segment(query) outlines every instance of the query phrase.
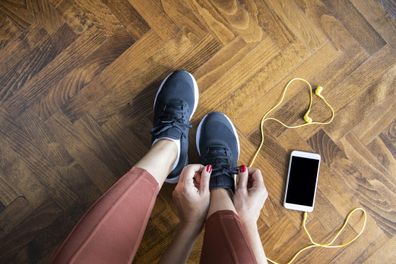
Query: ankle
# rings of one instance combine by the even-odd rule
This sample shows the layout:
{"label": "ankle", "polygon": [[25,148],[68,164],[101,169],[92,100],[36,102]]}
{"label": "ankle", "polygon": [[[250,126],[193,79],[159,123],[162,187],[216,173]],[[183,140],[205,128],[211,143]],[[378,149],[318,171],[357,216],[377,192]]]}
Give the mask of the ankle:
{"label": "ankle", "polygon": [[155,142],[151,147],[151,148],[145,156],[135,164],[135,166],[146,170],[156,179],[160,186],[161,186],[167,177],[171,170],[173,165],[177,159],[178,151],[176,142],[170,140],[162,139]]}
{"label": "ankle", "polygon": [[221,188],[215,188],[210,190],[212,198],[213,199],[227,199],[229,198],[232,202],[232,193],[229,189]]}
{"label": "ankle", "polygon": [[166,138],[162,138],[158,140],[151,146],[152,151],[153,150],[158,150],[167,151],[167,152],[170,156],[170,157],[174,158],[173,161],[176,159],[179,152],[179,147],[177,143],[173,140],[171,140]]}
{"label": "ankle", "polygon": [[208,218],[214,213],[218,211],[227,210],[233,211],[236,212],[232,199],[232,193],[230,190],[222,188],[218,188],[210,190],[211,194],[211,199],[209,211],[207,217]]}

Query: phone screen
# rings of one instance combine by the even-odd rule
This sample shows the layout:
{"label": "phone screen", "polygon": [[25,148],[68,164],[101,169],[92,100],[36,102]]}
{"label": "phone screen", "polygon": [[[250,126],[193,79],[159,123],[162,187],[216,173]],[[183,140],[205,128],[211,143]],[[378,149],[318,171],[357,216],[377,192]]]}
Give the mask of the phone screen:
{"label": "phone screen", "polygon": [[313,206],[314,197],[318,172],[319,160],[306,158],[302,157],[292,156],[292,161],[291,161],[286,199],[287,203],[302,205],[307,206]]}

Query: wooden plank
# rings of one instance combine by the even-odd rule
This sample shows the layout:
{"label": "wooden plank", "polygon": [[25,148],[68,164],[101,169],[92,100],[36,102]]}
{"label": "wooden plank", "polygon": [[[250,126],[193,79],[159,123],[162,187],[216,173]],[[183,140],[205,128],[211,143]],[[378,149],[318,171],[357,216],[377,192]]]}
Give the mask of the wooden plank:
{"label": "wooden plank", "polygon": [[128,32],[132,35],[134,39],[138,39],[150,30],[149,26],[146,22],[127,0],[119,0],[115,1],[105,0],[102,2],[105,3],[112,12],[118,19],[126,28]]}
{"label": "wooden plank", "polygon": [[44,120],[63,107],[76,95],[83,89],[93,80],[108,66],[133,44],[133,39],[124,31],[116,32],[103,42],[102,45],[91,54],[84,59],[82,58],[80,63],[77,65],[58,82],[54,84],[52,88],[47,93],[36,99],[31,107],[35,112],[39,113],[40,118]]}
{"label": "wooden plank", "polygon": [[206,23],[211,30],[219,39],[224,44],[232,40],[235,36],[239,36],[247,43],[258,42],[266,37],[258,23],[257,18],[253,14],[256,12],[248,12],[245,6],[237,1],[216,1],[212,2],[208,1],[200,1],[199,3],[195,3],[194,6],[197,10],[197,12]]}
{"label": "wooden plank", "polygon": [[39,97],[48,92],[52,86],[61,80],[63,76],[79,65],[84,58],[87,57],[97,49],[104,40],[104,37],[97,32],[90,32],[93,34],[86,34],[80,37],[70,45],[62,52],[42,70],[23,86],[19,90],[19,91],[11,96],[7,103],[7,109],[15,116],[22,113]]}
{"label": "wooden plank", "polygon": [[364,260],[365,261],[361,263],[373,263],[381,261],[387,262],[391,263],[396,257],[395,246],[396,248],[396,238],[394,237],[390,240],[377,251],[368,258]]}
{"label": "wooden plank", "polygon": [[57,141],[64,145],[68,152],[82,167],[89,179],[103,192],[109,188],[115,181],[113,174],[109,169],[96,155],[94,151],[90,150],[88,146],[86,146],[75,129],[68,119],[64,115],[56,114],[51,117],[47,122],[49,127],[51,127]]}
{"label": "wooden plank", "polygon": [[161,2],[156,1],[152,0],[145,1],[129,0],[130,4],[135,8],[144,19],[152,30],[156,32],[163,40],[169,40],[177,36],[180,29],[170,18],[164,9],[164,7]]}
{"label": "wooden plank", "polygon": [[2,125],[0,128],[0,134],[2,137],[2,141],[10,147],[27,167],[32,171],[38,181],[43,185],[44,185],[54,198],[61,206],[66,207],[71,206],[74,202],[76,198],[75,193],[70,190],[65,182],[58,173],[44,158],[40,150],[33,143],[25,132],[20,130],[17,124],[8,117],[2,116]]}
{"label": "wooden plank", "polygon": [[395,47],[396,43],[396,22],[393,16],[381,6],[379,2],[373,0],[363,1],[352,0],[352,2],[355,7],[365,18],[370,24],[381,36],[389,45]]}
{"label": "wooden plank", "polygon": [[38,47],[32,51],[30,53],[26,58],[12,68],[5,74],[0,79],[1,90],[0,99],[3,103],[12,97],[12,95],[20,91],[22,87],[47,65],[70,44],[75,40],[75,34],[66,26],[58,30],[56,35],[50,37]]}
{"label": "wooden plank", "polygon": [[287,27],[291,31],[295,34],[298,40],[306,46],[310,51],[314,51],[318,48],[322,46],[325,41],[326,43],[326,38],[324,34],[320,29],[316,23],[310,23],[309,18],[299,6],[293,1],[287,4],[277,1],[266,1],[267,5],[276,13]]}

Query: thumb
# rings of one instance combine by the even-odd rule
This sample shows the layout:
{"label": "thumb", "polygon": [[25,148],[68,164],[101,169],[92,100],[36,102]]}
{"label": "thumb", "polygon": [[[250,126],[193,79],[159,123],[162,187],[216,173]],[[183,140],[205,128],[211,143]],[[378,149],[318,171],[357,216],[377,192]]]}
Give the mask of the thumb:
{"label": "thumb", "polygon": [[209,191],[209,186],[210,178],[212,170],[212,165],[209,164],[205,166],[201,173],[200,186],[200,192],[202,193],[208,191]]}
{"label": "thumb", "polygon": [[256,169],[255,169],[252,175],[253,183],[253,187],[259,188],[264,187],[265,187],[262,174],[260,170]]}

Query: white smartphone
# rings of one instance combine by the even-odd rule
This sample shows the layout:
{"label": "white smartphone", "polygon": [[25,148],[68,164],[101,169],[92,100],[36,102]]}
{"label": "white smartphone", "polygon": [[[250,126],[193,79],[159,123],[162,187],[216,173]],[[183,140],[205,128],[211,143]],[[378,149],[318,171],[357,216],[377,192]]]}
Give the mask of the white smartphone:
{"label": "white smartphone", "polygon": [[321,158],[319,154],[300,151],[292,151],[290,158],[284,201],[284,207],[288,209],[309,212],[313,212],[320,166],[320,160]]}

